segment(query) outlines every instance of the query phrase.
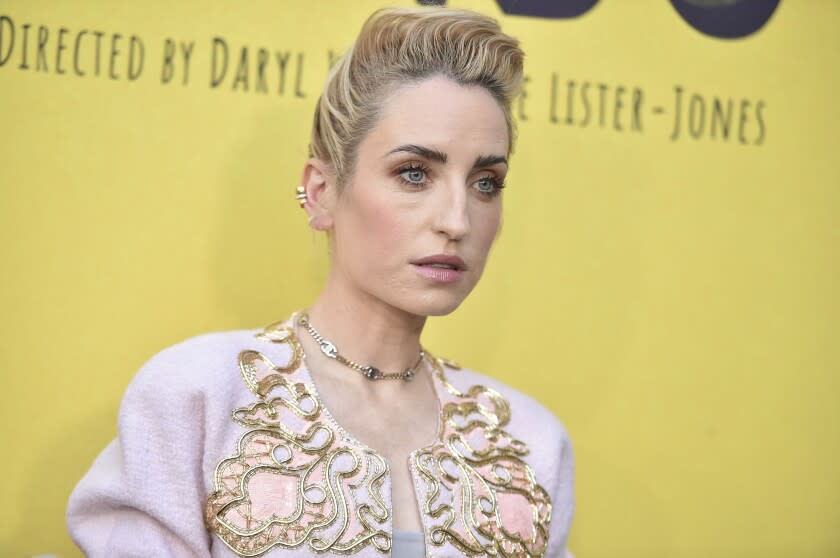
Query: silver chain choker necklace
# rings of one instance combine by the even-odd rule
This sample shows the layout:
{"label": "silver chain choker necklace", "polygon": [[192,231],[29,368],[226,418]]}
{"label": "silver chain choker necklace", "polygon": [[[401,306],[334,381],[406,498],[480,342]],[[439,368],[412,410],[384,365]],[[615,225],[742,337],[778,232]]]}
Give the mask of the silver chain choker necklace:
{"label": "silver chain choker necklace", "polygon": [[401,372],[395,373],[384,373],[377,368],[372,366],[359,364],[341,355],[334,344],[326,339],[314,328],[309,320],[309,316],[305,313],[301,313],[297,319],[297,323],[306,329],[315,341],[319,343],[321,351],[328,357],[341,363],[361,373],[370,380],[396,379],[409,380],[413,378],[417,369],[423,360],[425,353],[421,348],[419,358],[413,366]]}

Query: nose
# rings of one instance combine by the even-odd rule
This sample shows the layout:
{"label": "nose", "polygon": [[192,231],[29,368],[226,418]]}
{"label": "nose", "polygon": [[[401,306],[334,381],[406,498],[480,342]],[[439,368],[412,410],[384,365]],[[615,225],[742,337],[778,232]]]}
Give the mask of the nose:
{"label": "nose", "polygon": [[441,233],[453,240],[459,240],[465,237],[470,231],[469,209],[468,204],[468,193],[463,180],[450,180],[444,188],[439,188],[439,193],[435,215],[435,225],[436,231]]}

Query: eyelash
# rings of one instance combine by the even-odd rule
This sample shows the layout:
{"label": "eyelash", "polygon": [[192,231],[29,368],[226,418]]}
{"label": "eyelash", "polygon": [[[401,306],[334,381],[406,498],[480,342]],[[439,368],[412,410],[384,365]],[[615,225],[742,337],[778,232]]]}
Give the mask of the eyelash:
{"label": "eyelash", "polygon": [[[416,170],[422,170],[427,176],[431,169],[424,165],[419,163],[412,163],[402,167],[397,170],[397,177],[402,183],[415,188],[423,185],[418,183],[407,180],[402,176],[404,173]],[[477,190],[480,195],[487,197],[494,197],[500,194],[502,190],[506,186],[504,182],[492,175],[487,175],[479,178],[478,180],[489,180],[495,189],[491,192],[484,192]]]}

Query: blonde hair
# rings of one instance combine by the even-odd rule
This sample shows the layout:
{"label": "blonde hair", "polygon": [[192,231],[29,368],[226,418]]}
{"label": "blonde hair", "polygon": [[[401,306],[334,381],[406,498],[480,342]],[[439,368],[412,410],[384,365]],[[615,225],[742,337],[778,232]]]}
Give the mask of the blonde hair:
{"label": "blonde hair", "polygon": [[359,145],[377,123],[384,100],[390,92],[407,83],[417,82],[434,75],[443,75],[462,85],[483,87],[498,101],[505,115],[509,136],[509,154],[513,151],[516,129],[511,112],[511,103],[520,92],[523,73],[523,54],[518,40],[503,33],[495,19],[471,11],[437,7],[385,8],[375,11],[366,21],[353,45],[332,67],[316,106],[308,155],[327,161],[341,186],[353,173]]}

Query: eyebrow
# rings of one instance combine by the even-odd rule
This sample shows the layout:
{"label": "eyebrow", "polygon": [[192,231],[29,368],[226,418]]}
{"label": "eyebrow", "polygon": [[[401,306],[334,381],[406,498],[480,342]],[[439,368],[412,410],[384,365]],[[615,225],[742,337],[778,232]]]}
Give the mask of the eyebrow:
{"label": "eyebrow", "polygon": [[[430,160],[442,163],[446,163],[448,158],[447,154],[436,149],[426,147],[414,144],[406,144],[395,148],[388,152],[386,156],[396,153],[403,152],[413,153]],[[478,168],[490,166],[501,163],[508,164],[507,158],[499,155],[479,155],[476,159],[472,167],[473,171]]]}

